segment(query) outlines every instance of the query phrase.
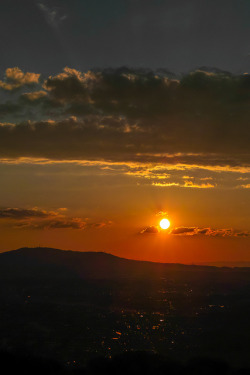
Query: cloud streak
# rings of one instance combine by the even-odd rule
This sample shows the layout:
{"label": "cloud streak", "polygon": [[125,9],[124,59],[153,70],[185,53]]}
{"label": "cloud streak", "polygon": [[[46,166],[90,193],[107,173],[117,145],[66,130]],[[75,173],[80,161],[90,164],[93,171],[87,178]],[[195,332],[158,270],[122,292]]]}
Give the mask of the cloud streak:
{"label": "cloud streak", "polygon": [[2,208],[0,211],[0,219],[10,222],[10,225],[16,228],[25,229],[43,230],[66,229],[74,229],[81,230],[89,228],[94,228],[99,229],[112,224],[111,221],[96,222],[92,222],[88,219],[84,219],[77,217],[69,217],[64,214],[67,210],[66,208],[61,208],[56,211],[48,211],[37,208],[28,209],[24,208]]}
{"label": "cloud streak", "polygon": [[239,231],[231,229],[218,229],[208,228],[188,227],[179,227],[172,229],[170,232],[171,235],[190,236],[199,236],[220,237],[248,237],[250,236],[250,232],[248,231]]}
{"label": "cloud streak", "polygon": [[12,219],[16,220],[32,218],[47,218],[52,216],[56,216],[59,214],[57,213],[52,211],[48,212],[44,210],[40,210],[36,208],[31,209],[15,208],[4,208],[0,209],[0,218]]}
{"label": "cloud streak", "polygon": [[212,228],[206,227],[208,228],[190,227],[177,227],[166,231],[162,231],[160,227],[158,226],[153,225],[143,228],[140,232],[140,234],[158,234],[159,232],[164,232],[168,235],[173,236],[194,236],[205,237],[203,236],[212,237],[224,237],[222,238],[231,237],[241,238],[244,237],[248,237],[250,236],[250,232],[248,231],[242,231],[231,229],[218,229]]}

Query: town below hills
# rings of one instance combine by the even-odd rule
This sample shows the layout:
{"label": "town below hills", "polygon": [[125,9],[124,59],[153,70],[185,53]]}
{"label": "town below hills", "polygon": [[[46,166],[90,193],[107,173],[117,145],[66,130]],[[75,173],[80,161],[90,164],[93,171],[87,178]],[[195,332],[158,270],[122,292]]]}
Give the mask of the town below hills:
{"label": "town below hills", "polygon": [[124,259],[105,253],[67,251],[47,248],[22,248],[17,250],[0,253],[0,351],[23,354],[35,357],[51,359],[68,366],[84,366],[89,361],[98,357],[112,358],[123,353],[140,351],[156,353],[172,360],[189,360],[195,357],[224,361],[230,365],[250,367],[250,328],[249,324],[250,306],[250,268],[237,268],[196,265],[166,264]]}

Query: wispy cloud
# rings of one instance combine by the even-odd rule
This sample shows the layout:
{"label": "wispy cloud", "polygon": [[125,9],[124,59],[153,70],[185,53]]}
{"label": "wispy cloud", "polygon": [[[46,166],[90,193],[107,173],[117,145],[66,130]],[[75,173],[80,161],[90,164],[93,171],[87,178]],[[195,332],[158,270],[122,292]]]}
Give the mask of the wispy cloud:
{"label": "wispy cloud", "polygon": [[[167,235],[174,236],[196,236],[203,237],[201,236],[216,237],[235,237],[237,238],[248,237],[250,236],[250,232],[248,231],[243,231],[231,229],[210,228],[210,227],[205,228],[193,227],[186,227],[182,226],[184,227],[177,227],[163,232],[167,234]],[[162,231],[160,227],[155,225],[154,225],[143,228],[140,232],[140,234],[156,234]]]}
{"label": "wispy cloud", "polygon": [[215,185],[208,183],[195,184],[193,181],[185,181],[184,186],[184,187],[195,188],[207,189],[208,188],[214,188],[215,186]]}
{"label": "wispy cloud", "polygon": [[156,213],[156,216],[160,216],[160,217],[169,215],[166,213],[168,212],[162,211],[160,211]]}
{"label": "wispy cloud", "polygon": [[67,18],[67,15],[63,14],[61,14],[61,9],[57,7],[53,7],[51,8],[46,5],[46,4],[40,2],[40,3],[37,4],[38,8],[40,9],[49,25],[55,28],[59,26],[59,24]]}
{"label": "wispy cloud", "polygon": [[179,188],[180,184],[179,183],[171,182],[172,183],[162,182],[154,182],[153,181],[152,186],[161,187],[169,187],[178,186]]}

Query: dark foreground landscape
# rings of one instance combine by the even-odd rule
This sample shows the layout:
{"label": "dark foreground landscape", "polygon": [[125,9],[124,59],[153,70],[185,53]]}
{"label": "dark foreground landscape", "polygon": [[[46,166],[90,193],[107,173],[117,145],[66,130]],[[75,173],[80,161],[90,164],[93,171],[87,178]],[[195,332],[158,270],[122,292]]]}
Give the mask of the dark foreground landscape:
{"label": "dark foreground landscape", "polygon": [[27,366],[27,373],[34,371],[34,366],[47,373],[60,373],[64,371],[79,371],[93,373],[164,373],[175,374],[190,373],[197,374],[206,368],[207,374],[218,370],[221,374],[232,373],[244,373],[240,368],[250,368],[250,268],[222,268],[203,266],[191,266],[175,264],[160,264],[122,259],[105,253],[83,253],[43,248],[25,248],[0,254],[0,339],[1,361],[18,364],[19,368]]}

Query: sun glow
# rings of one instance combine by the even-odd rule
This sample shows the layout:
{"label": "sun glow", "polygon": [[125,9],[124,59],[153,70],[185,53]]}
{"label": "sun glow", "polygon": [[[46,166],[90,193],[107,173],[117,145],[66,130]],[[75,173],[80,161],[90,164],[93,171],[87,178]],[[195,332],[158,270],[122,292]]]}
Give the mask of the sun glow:
{"label": "sun glow", "polygon": [[169,228],[170,226],[170,221],[167,219],[163,219],[160,221],[160,225],[161,229],[164,229],[165,230]]}

